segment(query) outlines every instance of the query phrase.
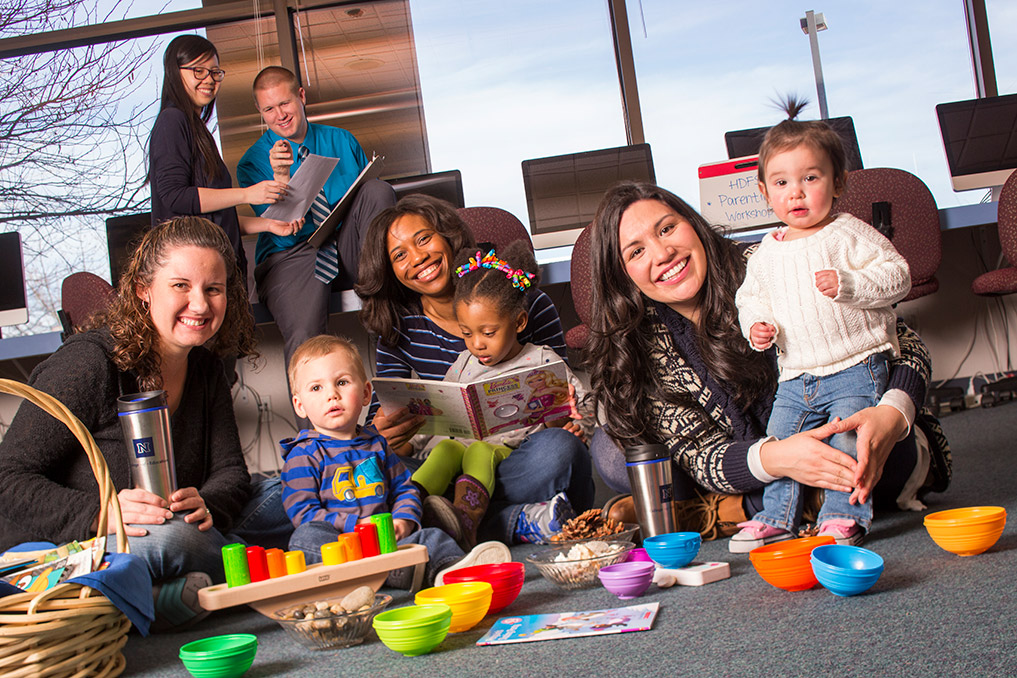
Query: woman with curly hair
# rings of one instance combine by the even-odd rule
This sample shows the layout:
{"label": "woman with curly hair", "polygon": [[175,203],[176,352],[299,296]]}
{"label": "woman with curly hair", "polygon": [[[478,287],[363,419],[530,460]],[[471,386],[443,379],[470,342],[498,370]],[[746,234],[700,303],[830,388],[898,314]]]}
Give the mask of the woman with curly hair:
{"label": "woman with curly hair", "polygon": [[[928,353],[920,338],[901,321],[895,326],[901,354],[891,361],[886,394],[880,402],[846,419],[779,439],[764,435],[778,379],[774,351],[753,351],[739,329],[735,294],[745,275],[746,257],[752,250],[723,236],[679,197],[650,183],[619,183],[604,196],[593,223],[591,245],[594,317],[586,353],[588,372],[604,426],[590,445],[594,463],[607,484],[618,492],[629,491],[622,448],[650,443],[666,445],[677,468],[679,498],[702,502],[692,492],[742,496],[749,517],[761,508],[762,487],[773,479],[787,477],[808,486],[856,493],[860,499],[918,509],[921,493],[945,490],[950,474],[949,448],[936,419],[922,409],[931,372]],[[823,442],[829,435],[849,430],[857,431],[858,461]]]}
{"label": "woman with curly hair", "polygon": [[[183,598],[195,606],[164,618],[168,626],[191,620],[201,609],[185,592],[224,578],[220,547],[247,537],[263,547],[287,542],[289,527],[279,499],[279,484],[259,484],[253,489],[241,449],[228,382],[221,356],[253,354],[253,325],[232,246],[220,227],[200,217],[177,217],[154,227],[145,235],[130,260],[110,309],[68,340],[33,371],[28,384],[59,399],[85,424],[103,453],[119,500],[132,552],[147,562],[153,581],[173,583],[160,594],[166,600]],[[25,541],[67,542],[113,532],[115,519],[110,511],[109,524],[98,526],[99,491],[85,454],[67,428],[35,406],[24,403],[0,444],[0,551]],[[157,389],[167,393],[178,488],[167,499],[133,486],[130,457],[118,418],[117,397]],[[278,510],[259,511],[274,501]]]}

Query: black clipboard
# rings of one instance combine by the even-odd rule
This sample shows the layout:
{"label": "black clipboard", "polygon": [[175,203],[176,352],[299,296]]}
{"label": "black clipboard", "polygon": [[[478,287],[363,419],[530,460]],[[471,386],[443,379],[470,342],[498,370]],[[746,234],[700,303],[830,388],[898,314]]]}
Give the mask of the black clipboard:
{"label": "black clipboard", "polygon": [[366,181],[376,178],[380,175],[384,162],[384,156],[375,155],[365,167],[351,185],[324,221],[312,234],[308,240],[313,247],[319,248],[331,237],[342,222],[349,210],[356,192]]}

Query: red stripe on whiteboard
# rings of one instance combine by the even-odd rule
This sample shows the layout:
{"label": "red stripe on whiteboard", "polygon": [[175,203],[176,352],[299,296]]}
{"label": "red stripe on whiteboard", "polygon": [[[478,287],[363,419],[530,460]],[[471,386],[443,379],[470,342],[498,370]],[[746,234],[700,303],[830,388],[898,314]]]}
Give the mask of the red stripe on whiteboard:
{"label": "red stripe on whiteboard", "polygon": [[758,155],[753,155],[720,162],[701,165],[698,170],[700,179],[708,178],[756,170],[758,166]]}

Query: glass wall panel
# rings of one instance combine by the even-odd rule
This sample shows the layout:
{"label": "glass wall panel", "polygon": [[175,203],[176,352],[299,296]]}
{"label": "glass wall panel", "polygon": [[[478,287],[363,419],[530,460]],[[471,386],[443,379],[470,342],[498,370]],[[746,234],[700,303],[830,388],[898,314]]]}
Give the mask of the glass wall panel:
{"label": "glass wall panel", "polygon": [[1017,93],[1017,4],[1011,0],[986,0],[986,8],[998,90],[999,95]]}
{"label": "glass wall panel", "polygon": [[522,160],[624,145],[626,141],[606,3],[583,0],[490,2],[478,0],[410,0],[433,171],[461,169],[467,205],[501,206],[528,223],[520,164]]}
{"label": "glass wall panel", "polygon": [[[697,206],[699,202],[697,166],[726,158],[725,131],[773,125],[784,117],[771,101],[789,93],[804,95],[812,102],[800,118],[820,118],[809,39],[799,27],[805,12],[801,3],[783,0],[761,3],[744,0],[698,5],[655,0],[627,1],[646,136],[654,148],[658,180]],[[853,116],[865,167],[895,167],[915,173],[927,183],[941,207],[980,201],[985,191],[953,192],[934,109],[937,103],[974,97],[974,91],[962,4],[959,0],[930,0],[920,3],[864,3],[830,0],[814,9],[823,13],[829,28],[818,35],[830,117]]]}

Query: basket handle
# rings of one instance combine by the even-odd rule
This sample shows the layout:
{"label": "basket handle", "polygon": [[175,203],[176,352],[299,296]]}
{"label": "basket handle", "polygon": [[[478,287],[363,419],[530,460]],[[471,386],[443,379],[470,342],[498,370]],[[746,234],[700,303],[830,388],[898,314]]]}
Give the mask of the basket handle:
{"label": "basket handle", "polygon": [[[23,383],[7,379],[0,379],[0,392],[18,396],[34,404],[64,424],[77,439],[84,449],[98,484],[100,495],[100,509],[97,526],[97,538],[105,537],[108,509],[112,507],[116,522],[116,536],[118,552],[129,553],[129,546],[116,491],[103,455],[90,433],[81,421],[62,403],[56,398]],[[96,550],[93,565],[94,569],[98,567],[106,549]]]}

